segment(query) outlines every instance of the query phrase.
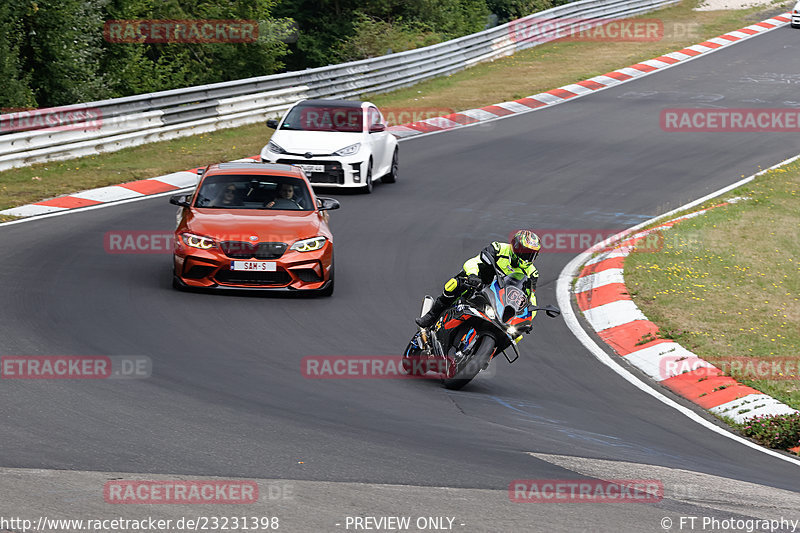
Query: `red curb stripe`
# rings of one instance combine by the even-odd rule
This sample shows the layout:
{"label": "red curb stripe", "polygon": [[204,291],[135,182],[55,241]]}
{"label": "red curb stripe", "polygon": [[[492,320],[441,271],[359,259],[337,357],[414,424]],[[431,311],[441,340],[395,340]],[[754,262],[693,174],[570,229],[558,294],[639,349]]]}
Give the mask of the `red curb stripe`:
{"label": "red curb stripe", "polygon": [[603,75],[609,77],[619,80],[617,81],[625,81],[633,78],[633,76],[619,72],[613,71],[615,72],[610,72]]}
{"label": "red curb stripe", "polygon": [[539,107],[546,106],[547,103],[531,98],[527,97],[514,101],[521,104],[535,109]]}
{"label": "red curb stripe", "polygon": [[767,29],[771,29],[776,27],[776,26],[770,23],[762,21],[755,24],[754,25],[762,27]]}
{"label": "red curb stripe", "polygon": [[671,57],[665,56],[661,56],[654,59],[660,61],[670,64],[674,64],[680,62],[679,60]]}
{"label": "red curb stripe", "polygon": [[514,114],[514,112],[499,106],[495,105],[491,105],[479,109],[492,113],[498,116],[504,116]]}
{"label": "red curb stripe", "polygon": [[672,342],[666,339],[657,339],[644,344],[636,345],[648,332],[651,336],[655,337],[659,330],[658,326],[648,320],[636,320],[631,322],[610,328],[597,332],[600,337],[620,355],[624,356],[641,349],[665,342]]}
{"label": "red curb stripe", "polygon": [[69,196],[65,196],[40,202],[36,202],[34,205],[50,206],[55,207],[60,207],[70,209],[87,206],[96,205],[104,202],[85,199]]}
{"label": "red curb stripe", "polygon": [[735,42],[741,39],[741,37],[731,35],[727,34],[724,34],[719,37],[730,41]]}
{"label": "red curb stripe", "polygon": [[682,49],[677,52],[682,53],[686,55],[694,56],[701,55],[701,52],[686,48]]}
{"label": "red curb stripe", "polygon": [[652,66],[641,63],[640,63],[633,65],[629,68],[633,68],[647,73],[657,70],[657,68]]}
{"label": "red curb stripe", "polygon": [[576,84],[592,90],[597,90],[606,87],[606,86],[600,83],[590,80],[584,80],[576,83]]}
{"label": "red curb stripe", "polygon": [[594,289],[576,294],[577,304],[582,311],[610,303],[622,300],[632,300],[625,285],[621,283],[613,283],[598,287]]}
{"label": "red curb stripe", "polygon": [[710,41],[706,41],[698,44],[714,49],[722,47],[722,45]]}
{"label": "red curb stripe", "polygon": [[742,28],[744,29],[737,30],[737,31],[748,34],[749,35],[754,35],[759,33],[758,31],[747,28]]}
{"label": "red curb stripe", "polygon": [[[705,409],[713,408],[751,394],[763,394],[759,391],[741,384],[731,377],[722,375],[721,370],[714,368],[700,368],[693,371],[684,373],[664,380],[661,383],[673,391]],[[720,387],[726,388],[714,391]]]}
{"label": "red curb stripe", "polygon": [[449,120],[458,124],[464,125],[479,122],[479,120],[473,117],[459,113],[452,113],[443,117]]}
{"label": "red curb stripe", "polygon": [[781,15],[782,16],[778,16],[772,17],[776,20],[778,20],[784,22],[789,22],[792,20],[789,18],[785,17]]}
{"label": "red curb stripe", "polygon": [[546,92],[545,94],[549,94],[563,99],[567,99],[578,96],[577,94],[567,90],[558,88]]}
{"label": "red curb stripe", "polygon": [[614,268],[623,268],[625,257],[613,257],[584,267],[578,277],[580,278],[595,273]]}
{"label": "red curb stripe", "polygon": [[173,190],[177,190],[178,188],[172,185],[152,179],[147,179],[120,184],[120,186],[145,195],[150,195]]}

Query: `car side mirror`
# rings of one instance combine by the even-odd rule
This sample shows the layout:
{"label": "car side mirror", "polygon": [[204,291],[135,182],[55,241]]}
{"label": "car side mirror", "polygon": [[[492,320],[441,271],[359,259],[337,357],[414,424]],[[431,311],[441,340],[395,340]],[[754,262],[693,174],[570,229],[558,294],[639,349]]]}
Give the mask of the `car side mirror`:
{"label": "car side mirror", "polygon": [[369,133],[371,133],[384,132],[386,129],[386,125],[381,123],[376,123],[378,124],[372,124],[369,129]]}
{"label": "car side mirror", "polygon": [[188,195],[180,194],[171,196],[169,200],[170,204],[171,204],[183,207],[190,207],[189,199]]}
{"label": "car side mirror", "polygon": [[340,203],[336,199],[325,197],[318,197],[319,202],[320,204],[319,209],[320,211],[331,210],[340,208]]}
{"label": "car side mirror", "polygon": [[266,123],[267,127],[274,129],[277,129],[279,121],[275,119],[268,119]]}

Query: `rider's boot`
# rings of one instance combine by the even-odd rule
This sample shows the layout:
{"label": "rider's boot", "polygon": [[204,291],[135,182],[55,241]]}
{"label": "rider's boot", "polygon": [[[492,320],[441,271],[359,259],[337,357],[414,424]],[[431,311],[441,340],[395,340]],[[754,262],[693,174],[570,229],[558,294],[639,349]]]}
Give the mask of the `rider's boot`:
{"label": "rider's boot", "polygon": [[447,299],[440,295],[433,303],[433,304],[429,311],[424,315],[415,319],[416,324],[423,328],[430,328],[435,323],[442,311],[443,311],[452,303],[452,299]]}

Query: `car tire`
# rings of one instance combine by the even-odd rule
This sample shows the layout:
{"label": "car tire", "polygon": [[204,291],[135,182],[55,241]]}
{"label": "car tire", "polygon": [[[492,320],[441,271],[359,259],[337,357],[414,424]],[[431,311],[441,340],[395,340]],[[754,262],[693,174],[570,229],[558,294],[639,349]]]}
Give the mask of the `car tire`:
{"label": "car tire", "polygon": [[373,183],[372,179],[373,163],[372,158],[369,158],[366,176],[365,181],[366,183],[362,190],[365,194],[370,194],[373,189]]}
{"label": "car tire", "polygon": [[399,171],[399,149],[396,147],[394,151],[391,165],[389,173],[388,173],[381,178],[382,183],[396,183]]}

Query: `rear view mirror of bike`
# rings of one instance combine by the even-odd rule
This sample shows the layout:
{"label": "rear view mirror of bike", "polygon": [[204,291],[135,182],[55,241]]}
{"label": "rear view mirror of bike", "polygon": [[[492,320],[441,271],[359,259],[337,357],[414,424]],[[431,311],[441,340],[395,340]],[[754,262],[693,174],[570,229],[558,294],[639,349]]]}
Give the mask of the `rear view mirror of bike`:
{"label": "rear view mirror of bike", "polygon": [[552,305],[549,305],[545,307],[545,311],[548,317],[553,318],[559,317],[561,313],[559,309]]}

